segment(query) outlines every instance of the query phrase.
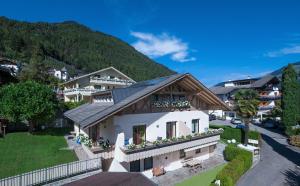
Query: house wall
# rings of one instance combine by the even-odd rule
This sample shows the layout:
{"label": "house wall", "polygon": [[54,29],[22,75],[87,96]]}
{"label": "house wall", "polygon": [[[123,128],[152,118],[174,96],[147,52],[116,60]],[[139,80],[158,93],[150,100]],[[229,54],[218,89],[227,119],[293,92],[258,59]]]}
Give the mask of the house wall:
{"label": "house wall", "polygon": [[[163,167],[167,171],[172,171],[180,168],[183,166],[182,161],[187,158],[194,158],[200,160],[207,160],[214,152],[209,153],[209,147],[204,147],[202,148],[201,149],[201,153],[196,154],[196,150],[186,152],[186,156],[184,158],[180,158],[180,151],[171,152],[169,153],[153,157],[153,167]],[[147,170],[144,170],[144,159],[140,159],[140,170],[148,177],[152,177],[152,172],[149,174]],[[121,162],[122,165],[129,173],[130,169],[130,162]]]}
{"label": "house wall", "polygon": [[[192,119],[199,119],[199,132],[204,132],[205,128],[209,127],[208,117],[208,113],[205,111],[177,111],[175,112],[152,113],[140,114],[130,114],[119,116],[114,116],[113,121],[114,125],[122,131],[123,131],[125,135],[125,139],[129,139],[129,143],[133,141],[132,137],[133,133],[133,126],[142,125],[146,125],[146,140],[151,141],[155,141],[159,137],[166,138],[166,123],[172,121],[176,121],[176,136],[178,137],[182,135],[186,135],[191,134],[192,123]],[[179,129],[182,128],[189,129],[189,132],[185,134],[182,134],[182,130]]]}
{"label": "house wall", "polygon": [[79,130],[79,125],[78,124],[74,124],[74,131],[76,134],[77,137],[79,134],[84,134],[86,136],[90,136],[88,134],[88,130],[84,129],[86,130],[80,129]]}

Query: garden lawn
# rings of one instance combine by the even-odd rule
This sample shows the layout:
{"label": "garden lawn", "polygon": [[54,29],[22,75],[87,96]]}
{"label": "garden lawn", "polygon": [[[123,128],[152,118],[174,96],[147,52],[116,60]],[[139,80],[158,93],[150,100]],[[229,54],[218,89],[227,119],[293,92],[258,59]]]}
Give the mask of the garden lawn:
{"label": "garden lawn", "polygon": [[4,139],[0,137],[0,178],[11,176],[22,173],[34,170],[74,161],[78,160],[73,150],[62,149],[68,146],[62,134],[48,133],[42,133],[34,135],[30,134],[26,132],[20,132],[18,133],[10,133],[6,135]]}
{"label": "garden lawn", "polygon": [[222,164],[212,169],[194,176],[189,179],[186,180],[178,184],[175,185],[177,186],[209,186],[215,179],[218,172],[222,170],[222,168],[227,164]]}

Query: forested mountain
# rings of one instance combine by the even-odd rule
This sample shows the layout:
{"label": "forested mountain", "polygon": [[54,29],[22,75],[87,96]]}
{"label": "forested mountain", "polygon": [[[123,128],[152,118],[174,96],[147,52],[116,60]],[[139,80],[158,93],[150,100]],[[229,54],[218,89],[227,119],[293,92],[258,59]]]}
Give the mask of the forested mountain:
{"label": "forested mountain", "polygon": [[64,66],[73,74],[80,72],[86,73],[98,70],[109,66],[113,66],[137,81],[163,76],[169,75],[175,72],[162,65],[155,62],[144,55],[137,51],[131,46],[117,38],[97,31],[94,31],[82,25],[75,22],[49,23],[42,22],[34,23],[22,22],[9,19],[5,17],[0,17],[0,56],[20,61],[26,63],[30,63],[30,61],[37,61],[45,63],[52,67],[60,68]]}

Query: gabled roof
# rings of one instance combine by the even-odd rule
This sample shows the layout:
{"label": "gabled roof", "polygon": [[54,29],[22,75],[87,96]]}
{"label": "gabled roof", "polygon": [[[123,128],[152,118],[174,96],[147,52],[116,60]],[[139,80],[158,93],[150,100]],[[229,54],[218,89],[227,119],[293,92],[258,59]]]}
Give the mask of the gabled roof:
{"label": "gabled roof", "polygon": [[109,70],[110,70],[110,69],[115,71],[125,77],[129,80],[133,81],[134,83],[135,81],[120,71],[113,67],[107,67],[109,68],[105,68],[91,73],[80,76],[70,80],[61,84],[62,85],[68,84],[68,83],[76,81],[76,80],[91,76],[91,75],[95,75],[95,74]]}
{"label": "gabled roof", "polygon": [[[172,84],[173,83],[186,78],[187,84],[197,91],[197,95],[200,96],[209,103],[213,104],[212,105],[221,107],[225,110],[230,110],[230,108],[208,89],[190,74],[175,74],[170,76],[158,78],[151,80],[140,82],[132,85],[126,88],[121,88],[110,90],[113,97],[114,103],[113,105],[105,107],[101,106],[94,106],[94,104],[100,104],[98,103],[94,103],[81,106],[73,110],[66,112],[65,116],[79,124],[81,128],[85,128],[102,121],[107,118],[111,116],[144,98],[161,89]],[[93,109],[93,111],[90,110]]]}
{"label": "gabled roof", "polygon": [[278,77],[268,74],[270,75],[266,75],[261,78],[253,83],[252,86],[252,87],[257,88],[263,87],[263,86],[272,80],[273,79]]}
{"label": "gabled roof", "polygon": [[220,83],[215,86],[209,89],[217,95],[227,94],[239,89],[256,88],[260,88],[262,87],[273,79],[275,78],[278,79],[277,77],[269,74],[259,78],[254,78],[251,80],[257,79],[252,84],[239,86],[230,86],[226,87],[224,86],[224,82]]}

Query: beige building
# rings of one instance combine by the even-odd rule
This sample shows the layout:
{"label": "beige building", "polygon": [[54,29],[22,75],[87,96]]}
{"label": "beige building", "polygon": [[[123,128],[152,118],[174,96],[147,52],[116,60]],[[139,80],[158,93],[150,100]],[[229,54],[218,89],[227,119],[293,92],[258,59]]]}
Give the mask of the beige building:
{"label": "beige building", "polygon": [[103,69],[72,79],[62,84],[63,88],[64,102],[78,102],[83,100],[90,101],[92,93],[95,93],[112,89],[126,87],[135,83],[135,81],[129,77],[113,67],[110,67]]}

